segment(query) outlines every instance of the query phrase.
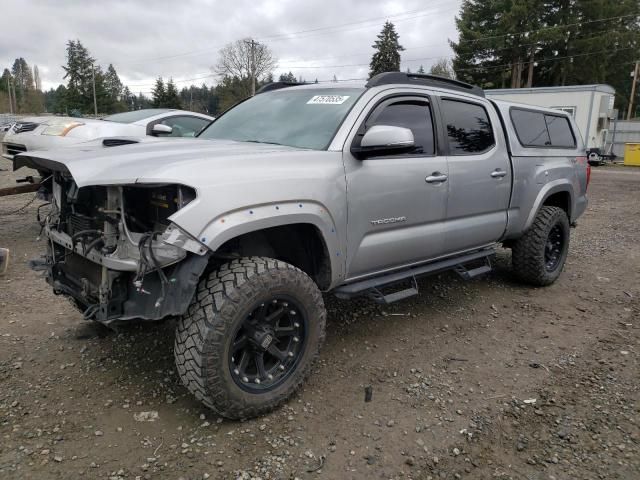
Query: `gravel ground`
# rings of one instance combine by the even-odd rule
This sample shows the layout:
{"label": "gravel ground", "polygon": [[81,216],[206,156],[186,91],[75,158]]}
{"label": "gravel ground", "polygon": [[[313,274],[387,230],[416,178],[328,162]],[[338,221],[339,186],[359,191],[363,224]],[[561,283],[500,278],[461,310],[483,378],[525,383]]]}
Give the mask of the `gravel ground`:
{"label": "gravel ground", "polygon": [[[29,194],[0,199],[0,244],[12,249],[13,261],[6,276],[0,278],[0,479],[52,478],[147,479],[366,479],[640,479],[640,393],[639,388],[640,276],[640,169],[594,168],[588,210],[573,233],[567,268],[557,283],[541,290],[518,285],[509,272],[509,251],[499,251],[495,272],[484,278],[465,283],[450,273],[421,281],[421,296],[385,308],[365,301],[342,302],[328,295],[328,337],[315,371],[302,390],[282,408],[261,418],[236,423],[217,418],[191,398],[177,378],[172,358],[173,322],[133,324],[115,332],[84,321],[63,298],[54,296],[41,278],[25,265],[44,248],[34,219],[37,201],[18,214],[5,215],[30,201]],[[0,186],[12,184],[13,174],[0,170]],[[372,402],[364,403],[364,388],[372,386]]]}

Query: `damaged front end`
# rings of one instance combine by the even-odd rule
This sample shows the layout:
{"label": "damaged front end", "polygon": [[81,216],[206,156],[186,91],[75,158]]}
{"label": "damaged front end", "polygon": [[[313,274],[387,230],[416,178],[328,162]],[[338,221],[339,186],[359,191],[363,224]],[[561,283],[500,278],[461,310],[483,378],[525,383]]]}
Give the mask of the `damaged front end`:
{"label": "damaged front end", "polygon": [[170,222],[169,218],[196,198],[193,188],[172,184],[145,184],[78,187],[68,172],[54,170],[53,175],[51,209],[43,221],[44,232],[49,241],[44,261],[39,262],[38,267],[46,271],[46,278],[56,294],[67,295],[86,317],[104,323],[135,318],[155,320],[184,313],[193,296],[197,283],[209,260],[208,248]]}

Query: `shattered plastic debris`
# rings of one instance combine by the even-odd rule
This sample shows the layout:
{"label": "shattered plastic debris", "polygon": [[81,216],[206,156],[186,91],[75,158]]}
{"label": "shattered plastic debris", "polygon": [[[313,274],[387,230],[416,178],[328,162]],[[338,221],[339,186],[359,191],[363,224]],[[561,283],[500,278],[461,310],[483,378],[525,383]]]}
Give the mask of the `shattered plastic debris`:
{"label": "shattered plastic debris", "polygon": [[133,415],[135,421],[142,422],[152,422],[158,419],[160,417],[159,416],[157,411],[147,411],[145,412],[134,413]]}

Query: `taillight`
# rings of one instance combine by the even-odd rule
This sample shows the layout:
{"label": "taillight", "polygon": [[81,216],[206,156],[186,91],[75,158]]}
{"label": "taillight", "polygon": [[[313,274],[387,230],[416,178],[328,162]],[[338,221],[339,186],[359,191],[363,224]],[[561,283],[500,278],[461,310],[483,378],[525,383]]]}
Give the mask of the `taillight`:
{"label": "taillight", "polygon": [[580,157],[576,157],[576,162],[581,165],[584,165],[586,168],[586,187],[588,188],[590,182],[591,172],[591,166],[588,162],[588,158],[586,156],[582,156]]}

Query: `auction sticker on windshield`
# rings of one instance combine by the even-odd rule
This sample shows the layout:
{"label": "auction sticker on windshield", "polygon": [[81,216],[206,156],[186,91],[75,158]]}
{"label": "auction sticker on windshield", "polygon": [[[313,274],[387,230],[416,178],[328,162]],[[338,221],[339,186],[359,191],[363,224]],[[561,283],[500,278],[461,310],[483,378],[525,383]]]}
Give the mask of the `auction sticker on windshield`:
{"label": "auction sticker on windshield", "polygon": [[334,95],[316,95],[309,100],[306,104],[328,104],[339,105],[344,103],[350,96]]}

